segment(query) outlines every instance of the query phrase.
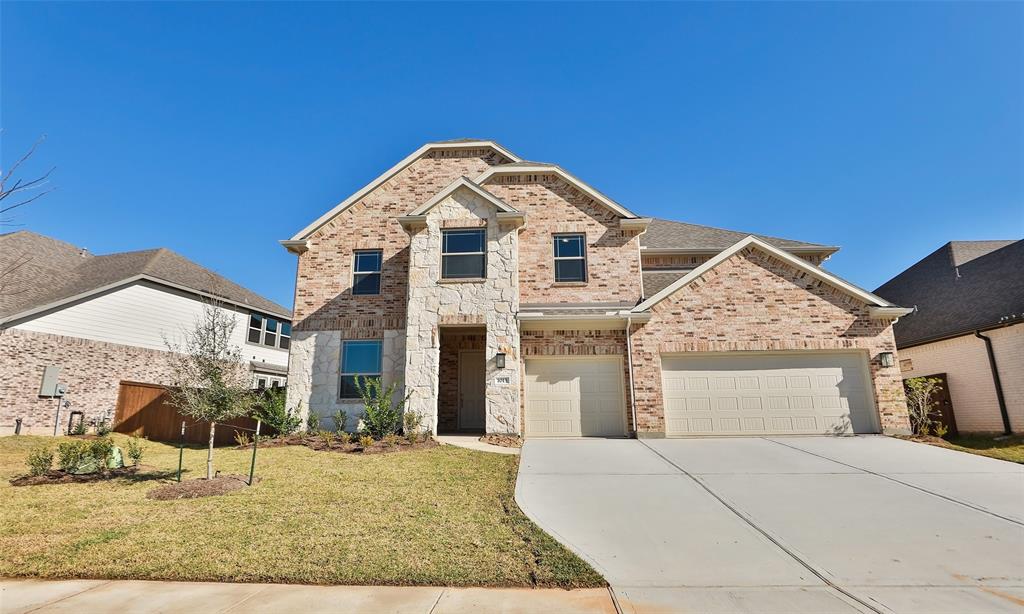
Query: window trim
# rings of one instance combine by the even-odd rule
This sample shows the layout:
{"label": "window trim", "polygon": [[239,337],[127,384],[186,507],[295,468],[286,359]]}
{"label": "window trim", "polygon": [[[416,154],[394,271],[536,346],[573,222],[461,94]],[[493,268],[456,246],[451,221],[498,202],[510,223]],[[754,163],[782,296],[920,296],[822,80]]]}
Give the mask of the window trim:
{"label": "window trim", "polygon": [[[473,227],[468,228],[448,228],[442,229],[441,236],[441,258],[439,275],[441,280],[452,281],[452,280],[459,281],[486,279],[487,275],[487,228]],[[444,258],[447,256],[475,256],[478,255],[482,257],[482,271],[483,275],[479,277],[451,277],[445,276]],[[454,232],[468,232],[481,233],[483,240],[483,251],[473,252],[446,252],[446,243],[445,239],[448,234]]]}
{"label": "window trim", "polygon": [[[358,249],[352,251],[352,261],[350,285],[353,296],[378,296],[382,294],[382,289],[383,249]],[[376,253],[379,257],[378,261],[379,265],[376,271],[356,271],[356,264],[358,261],[358,254]],[[377,275],[378,280],[377,287],[377,291],[372,293],[368,292],[356,292],[356,275]]]}
{"label": "window trim", "polygon": [[[344,401],[357,400],[361,400],[359,396],[353,397],[348,397],[344,396],[343,378],[353,376],[372,377],[383,378],[383,343],[381,339],[348,339],[341,342],[339,361],[338,399]],[[372,343],[377,344],[378,350],[378,366],[379,371],[375,373],[363,372],[345,372],[345,351],[346,345],[351,343],[363,344]]]}
{"label": "window trim", "polygon": [[[587,238],[585,233],[575,232],[571,233],[556,233],[552,235],[552,252],[554,265],[553,268],[554,283],[588,283],[589,279],[589,270],[587,254]],[[582,279],[558,279],[558,261],[566,261],[568,260],[581,260],[583,263],[583,275]],[[560,238],[567,238],[570,237],[578,237],[580,240],[580,256],[557,256],[557,243]]]}
{"label": "window trim", "polygon": [[[283,329],[285,324],[291,326],[291,322],[275,316],[269,316],[263,313],[252,311],[248,313],[247,325],[245,331],[245,344],[247,345],[285,351],[290,351],[290,341],[292,336],[290,330],[287,335],[283,334]],[[266,324],[268,320],[273,320],[278,324],[272,333],[275,337],[275,341],[273,345],[268,345],[264,343],[267,335]],[[255,329],[252,325],[252,321],[253,317],[259,318],[260,322],[259,333],[259,338],[256,342],[249,339],[250,333]],[[289,340],[289,347],[284,348],[280,345],[285,337]]]}

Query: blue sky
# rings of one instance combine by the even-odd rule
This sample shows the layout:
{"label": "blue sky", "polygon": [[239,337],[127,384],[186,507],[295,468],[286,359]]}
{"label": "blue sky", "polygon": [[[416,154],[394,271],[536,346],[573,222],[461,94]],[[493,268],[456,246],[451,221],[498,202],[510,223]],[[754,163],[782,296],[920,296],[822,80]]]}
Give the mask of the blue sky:
{"label": "blue sky", "polygon": [[554,161],[638,213],[843,247],[825,266],[871,290],[948,240],[1021,238],[1024,230],[1024,4],[943,3],[703,4],[394,4],[4,3],[0,9],[0,118],[5,166],[43,133],[49,136],[27,171],[55,165],[54,191],[18,217],[23,227],[63,239],[99,253],[167,246],[285,305],[291,305],[295,262],[278,244],[426,141],[470,136],[497,140],[524,158]]}

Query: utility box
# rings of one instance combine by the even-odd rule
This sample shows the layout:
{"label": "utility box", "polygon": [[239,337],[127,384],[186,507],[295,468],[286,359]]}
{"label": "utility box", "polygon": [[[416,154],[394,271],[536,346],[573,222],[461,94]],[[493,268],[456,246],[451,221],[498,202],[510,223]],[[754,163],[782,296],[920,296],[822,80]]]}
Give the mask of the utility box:
{"label": "utility box", "polygon": [[39,397],[54,397],[63,396],[64,391],[62,386],[59,385],[59,378],[62,367],[58,365],[45,366],[39,393]]}

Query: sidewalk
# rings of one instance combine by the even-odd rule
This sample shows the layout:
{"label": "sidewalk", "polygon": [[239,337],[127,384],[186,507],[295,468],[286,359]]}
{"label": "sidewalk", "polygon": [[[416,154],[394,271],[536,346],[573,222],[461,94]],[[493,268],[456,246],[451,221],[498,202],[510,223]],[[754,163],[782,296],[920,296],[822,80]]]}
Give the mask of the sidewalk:
{"label": "sidewalk", "polygon": [[608,589],[585,589],[569,591],[558,589],[516,589],[289,585],[137,581],[0,579],[0,614],[11,614],[29,612],[74,612],[82,614],[113,612],[151,613],[264,612],[384,612],[398,614],[447,614],[477,612],[513,614],[537,612],[566,614],[579,613],[616,613],[615,606]]}

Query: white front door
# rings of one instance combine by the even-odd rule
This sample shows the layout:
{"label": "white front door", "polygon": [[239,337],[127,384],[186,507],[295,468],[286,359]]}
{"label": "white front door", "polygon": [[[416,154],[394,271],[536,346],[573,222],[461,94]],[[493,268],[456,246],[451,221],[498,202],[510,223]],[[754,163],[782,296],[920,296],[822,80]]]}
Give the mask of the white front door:
{"label": "white front door", "polygon": [[662,357],[663,387],[666,433],[670,436],[715,435],[815,434],[871,433],[877,431],[866,354],[855,352],[825,352],[809,351],[786,353],[684,354]]}
{"label": "white front door", "polygon": [[526,385],[525,436],[530,437],[571,437],[588,436],[621,437],[626,433],[625,397],[623,383],[623,364],[620,356],[589,357],[534,358],[526,360]]}
{"label": "white front door", "polygon": [[483,430],[485,426],[485,391],[486,387],[485,374],[485,355],[484,351],[468,350],[459,352],[459,389],[458,426],[459,430]]}

